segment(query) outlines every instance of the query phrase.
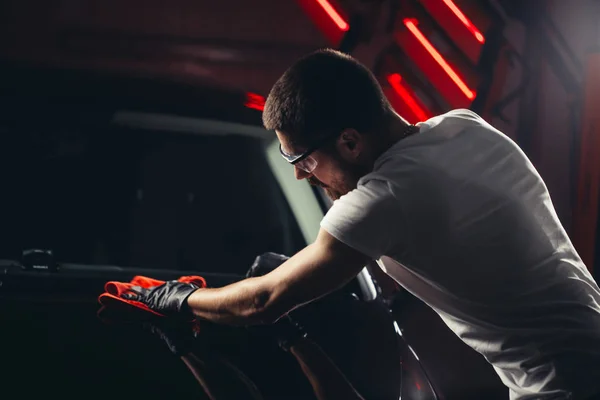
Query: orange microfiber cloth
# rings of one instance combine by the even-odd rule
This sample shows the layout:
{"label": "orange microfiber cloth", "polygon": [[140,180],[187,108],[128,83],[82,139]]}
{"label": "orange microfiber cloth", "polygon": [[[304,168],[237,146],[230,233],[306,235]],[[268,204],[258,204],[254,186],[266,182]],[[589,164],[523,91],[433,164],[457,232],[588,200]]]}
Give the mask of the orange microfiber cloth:
{"label": "orange microfiber cloth", "polygon": [[[124,299],[122,296],[128,293],[135,293],[135,288],[138,287],[149,289],[166,283],[163,281],[143,276],[136,276],[129,282],[108,281],[105,285],[105,292],[98,297],[98,301],[102,306],[97,315],[106,322],[117,320],[147,320],[153,317],[164,317],[164,315],[153,310],[141,302],[133,300]],[[193,284],[201,288],[207,287],[205,279],[199,276],[182,276],[177,280],[180,282]]]}

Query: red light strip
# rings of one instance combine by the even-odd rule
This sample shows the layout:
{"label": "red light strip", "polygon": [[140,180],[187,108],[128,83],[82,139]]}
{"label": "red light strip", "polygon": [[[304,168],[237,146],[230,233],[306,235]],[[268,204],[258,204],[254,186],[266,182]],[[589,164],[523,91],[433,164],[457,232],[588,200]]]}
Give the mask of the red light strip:
{"label": "red light strip", "polygon": [[246,93],[246,102],[244,103],[245,107],[257,110],[262,111],[264,110],[265,100],[266,99],[262,96],[254,93]]}
{"label": "red light strip", "polygon": [[415,115],[420,121],[424,121],[428,119],[428,114],[417,102],[411,93],[401,84],[402,78],[397,72],[392,74],[388,75],[387,79],[390,85],[400,97],[407,105],[411,109]]}
{"label": "red light strip", "polygon": [[408,18],[403,21],[405,25],[409,30],[417,39],[454,82],[469,100],[474,100],[476,96],[476,93],[470,89],[452,68],[435,48],[422,33],[417,26],[417,20]]}
{"label": "red light strip", "polygon": [[452,0],[442,0],[458,18],[475,37],[481,44],[485,44],[485,37],[475,26],[464,14],[456,5]]}
{"label": "red light strip", "polygon": [[318,4],[322,7],[327,14],[333,21],[341,31],[349,31],[349,25],[341,16],[330,3],[326,0],[316,0]]}

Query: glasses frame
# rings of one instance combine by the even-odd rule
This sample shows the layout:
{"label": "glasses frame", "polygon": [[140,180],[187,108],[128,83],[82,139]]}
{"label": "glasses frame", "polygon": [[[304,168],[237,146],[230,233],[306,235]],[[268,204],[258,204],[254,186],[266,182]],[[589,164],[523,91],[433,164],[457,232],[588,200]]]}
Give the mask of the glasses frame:
{"label": "glasses frame", "polygon": [[[306,159],[313,153],[324,145],[328,141],[339,135],[339,132],[334,134],[325,136],[320,139],[314,144],[308,147],[308,149],[300,154],[295,155],[291,154],[285,153],[282,148],[281,143],[279,145],[279,150],[282,157],[290,164],[295,165],[302,161]],[[305,171],[309,173],[313,171],[311,171]]]}

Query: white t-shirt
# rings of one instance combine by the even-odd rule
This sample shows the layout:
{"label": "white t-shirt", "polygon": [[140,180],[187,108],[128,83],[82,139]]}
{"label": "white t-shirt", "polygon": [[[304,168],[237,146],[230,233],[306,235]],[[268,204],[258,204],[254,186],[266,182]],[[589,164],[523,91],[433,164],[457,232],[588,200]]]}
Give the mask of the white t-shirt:
{"label": "white t-shirt", "polygon": [[320,225],[340,241],[377,260],[382,269],[406,289],[432,307],[449,327],[467,344],[480,353],[491,363],[510,392],[510,399],[579,399],[600,392],[600,290],[575,250],[556,214],[544,182],[526,156],[514,142],[469,110],[459,109],[431,119],[419,125],[422,131],[398,142],[377,159],[374,171],[361,179],[356,189],[336,201]]}

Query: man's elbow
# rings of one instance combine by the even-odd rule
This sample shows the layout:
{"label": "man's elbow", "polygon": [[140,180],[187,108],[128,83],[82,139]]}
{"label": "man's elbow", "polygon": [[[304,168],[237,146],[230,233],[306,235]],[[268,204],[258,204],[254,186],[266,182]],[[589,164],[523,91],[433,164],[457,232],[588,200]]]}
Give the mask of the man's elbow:
{"label": "man's elbow", "polygon": [[281,296],[274,290],[265,289],[258,292],[254,299],[254,303],[247,317],[250,322],[254,324],[270,324],[275,322],[292,309],[286,305]]}

